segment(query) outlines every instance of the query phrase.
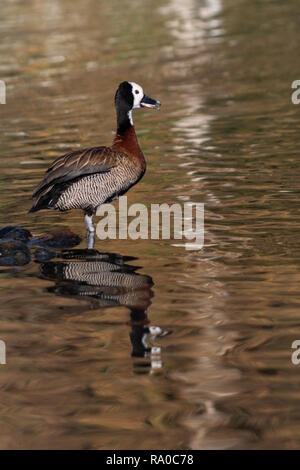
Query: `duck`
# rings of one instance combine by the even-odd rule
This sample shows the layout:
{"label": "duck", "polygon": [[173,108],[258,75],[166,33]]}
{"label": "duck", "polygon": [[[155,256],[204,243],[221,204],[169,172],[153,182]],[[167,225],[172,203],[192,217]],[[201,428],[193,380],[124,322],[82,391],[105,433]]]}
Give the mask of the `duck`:
{"label": "duck", "polygon": [[146,170],[146,160],[138,142],[133,122],[132,113],[134,109],[143,108],[160,110],[161,102],[147,96],[140,85],[134,82],[124,81],[119,85],[115,95],[115,103],[117,122],[116,134],[110,147],[106,146],[92,147],[74,151],[58,157],[47,170],[43,179],[32,193],[33,204],[29,212],[33,213],[45,209],[49,209],[63,212],[72,209],[81,209],[84,213],[85,223],[89,249],[94,247],[94,230],[93,217],[100,205],[114,201],[124,194],[142,178]]}

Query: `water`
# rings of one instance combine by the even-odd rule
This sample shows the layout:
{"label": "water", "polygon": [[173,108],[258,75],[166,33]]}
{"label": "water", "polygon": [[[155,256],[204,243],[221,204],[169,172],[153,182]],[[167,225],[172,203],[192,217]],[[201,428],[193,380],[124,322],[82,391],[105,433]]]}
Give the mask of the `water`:
{"label": "water", "polygon": [[[291,83],[298,78],[299,6],[297,1],[193,0],[110,1],[52,0],[23,2],[2,0],[0,30],[1,78],[7,85],[7,105],[1,106],[0,225],[20,225],[38,236],[55,229],[69,229],[84,238],[83,216],[75,211],[62,215],[50,212],[29,213],[31,192],[52,160],[71,149],[111,143],[115,126],[113,96],[118,83],[126,78],[141,84],[146,93],[164,103],[160,112],[136,110],[134,116],[139,139],[149,165],[144,179],[128,193],[130,203],[205,202],[205,248],[189,252],[172,241],[130,240],[95,242],[102,259],[87,258],[84,252],[65,253],[63,258],[17,267],[0,267],[1,311],[0,336],[7,344],[7,364],[0,366],[0,449],[88,448],[109,449],[223,449],[300,448],[300,383],[298,367],[291,362],[291,343],[300,337],[299,310],[300,253],[299,246],[299,160],[300,142],[299,107],[291,103]],[[118,285],[115,274],[121,274],[126,287]],[[162,334],[150,335],[153,326],[161,328]],[[84,240],[75,250],[85,248]]]}

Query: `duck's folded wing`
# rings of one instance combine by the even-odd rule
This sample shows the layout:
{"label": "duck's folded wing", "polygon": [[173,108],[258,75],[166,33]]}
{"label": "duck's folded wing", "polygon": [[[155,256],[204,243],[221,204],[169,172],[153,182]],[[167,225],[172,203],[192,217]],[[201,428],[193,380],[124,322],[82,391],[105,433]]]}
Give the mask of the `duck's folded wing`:
{"label": "duck's folded wing", "polygon": [[91,174],[109,172],[116,164],[117,154],[107,147],[95,147],[76,151],[58,157],[49,168],[46,173],[45,177],[37,187],[33,194],[33,198],[37,198],[43,193],[48,191],[50,187],[52,187],[57,184],[62,184],[69,183],[77,178]]}

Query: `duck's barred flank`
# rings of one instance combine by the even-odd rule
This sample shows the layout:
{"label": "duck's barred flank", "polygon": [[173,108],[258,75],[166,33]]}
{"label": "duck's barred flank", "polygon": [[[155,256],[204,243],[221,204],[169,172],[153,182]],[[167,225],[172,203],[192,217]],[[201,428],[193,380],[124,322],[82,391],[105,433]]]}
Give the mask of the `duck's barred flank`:
{"label": "duck's barred flank", "polygon": [[[52,208],[62,211],[73,209],[82,209],[85,211],[93,211],[102,204],[112,201],[128,190],[135,182],[138,177],[136,169],[131,165],[126,165],[126,166],[115,168],[106,173],[98,173],[82,177],[82,178],[69,185],[67,189],[63,191]],[[126,183],[124,186],[124,180]]]}

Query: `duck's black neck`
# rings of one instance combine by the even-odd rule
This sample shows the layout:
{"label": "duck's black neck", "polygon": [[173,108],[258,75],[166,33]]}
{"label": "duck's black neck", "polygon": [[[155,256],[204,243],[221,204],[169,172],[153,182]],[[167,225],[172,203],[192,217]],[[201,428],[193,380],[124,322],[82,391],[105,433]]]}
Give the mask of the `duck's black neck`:
{"label": "duck's black neck", "polygon": [[122,135],[131,127],[133,126],[133,124],[131,116],[131,111],[123,108],[119,108],[118,110],[117,108],[117,134]]}

